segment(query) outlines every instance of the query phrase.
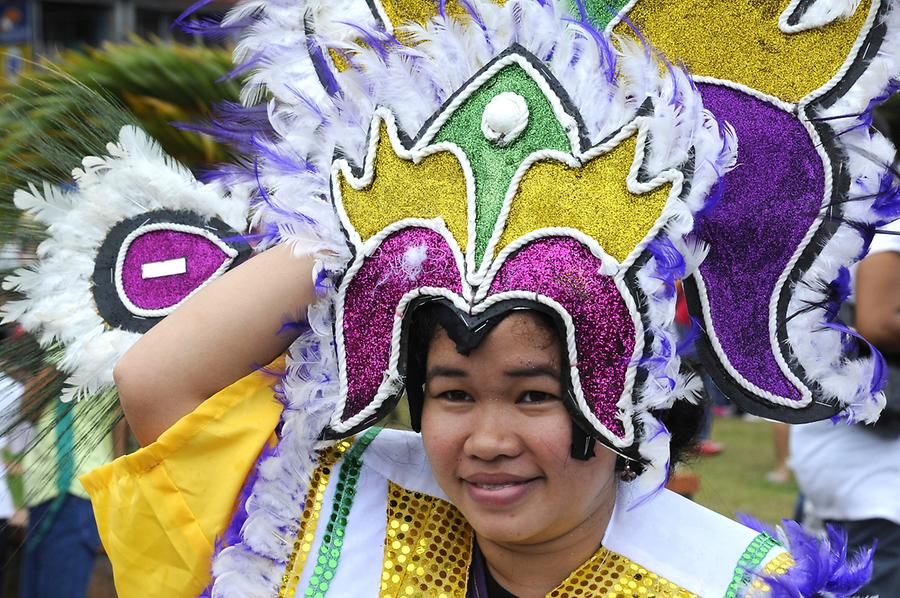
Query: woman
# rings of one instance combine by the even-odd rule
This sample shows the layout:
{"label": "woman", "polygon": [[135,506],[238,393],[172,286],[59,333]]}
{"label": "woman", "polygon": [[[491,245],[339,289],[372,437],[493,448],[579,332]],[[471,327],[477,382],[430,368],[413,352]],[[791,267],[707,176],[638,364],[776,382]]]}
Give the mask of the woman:
{"label": "woman", "polygon": [[[254,155],[248,166],[220,173],[234,196],[250,192],[254,225],[267,251],[198,289],[138,342],[116,367],[122,404],[144,450],[86,478],[122,596],[208,591],[212,596],[335,595],[672,595],[733,596],[776,584],[799,595],[853,593],[858,572],[808,540],[786,546],[662,490],[672,456],[672,436],[659,415],[693,399],[695,382],[681,373],[672,330],[675,280],[688,275],[706,250],[689,235],[714,200],[709,192],[736,163],[733,130],[703,109],[698,89],[688,77],[634,40],[611,41],[560,3],[514,1],[445,7],[430,21],[396,29],[369,23],[394,9],[353,3],[255,5],[235,15],[254,21],[239,50],[252,54],[248,99],[264,84],[273,97],[265,111],[251,110],[228,130]],[[746,401],[762,412],[789,420],[846,412],[864,419],[878,410],[878,387],[867,379],[842,379],[838,395],[810,381],[797,359],[767,370],[743,359],[730,363],[713,337],[709,356],[721,377],[782,375],[788,399],[751,387]],[[131,305],[121,264],[141,265],[132,278],[181,282],[186,258],[131,251],[130,235],[95,285],[114,279],[120,304]],[[417,435],[373,428],[406,394]],[[747,270],[744,262],[725,263],[744,239],[723,235],[713,247],[722,274]],[[263,375],[252,370],[288,352],[274,402]],[[782,341],[764,325],[741,332],[761,347],[798,341],[793,327]],[[823,328],[813,308],[790,326],[811,325],[810,339],[841,340]],[[120,174],[112,158],[85,162],[93,181]],[[148,153],[128,130],[110,153],[125,157]],[[817,343],[829,359],[849,370],[840,342]],[[810,156],[793,149],[778,159],[798,173]],[[856,374],[876,369],[873,358],[852,359]],[[699,281],[688,296],[710,311]],[[154,219],[155,235],[184,231]],[[167,310],[130,311],[157,318]],[[851,205],[864,213],[872,202]]]}

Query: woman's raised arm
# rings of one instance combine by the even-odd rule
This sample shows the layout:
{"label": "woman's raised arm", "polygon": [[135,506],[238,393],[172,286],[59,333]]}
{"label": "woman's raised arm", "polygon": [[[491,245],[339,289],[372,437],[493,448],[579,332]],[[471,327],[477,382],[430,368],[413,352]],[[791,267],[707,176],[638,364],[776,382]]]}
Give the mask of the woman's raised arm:
{"label": "woman's raised arm", "polygon": [[212,395],[248,374],[257,366],[269,363],[285,351],[298,334],[293,327],[282,327],[287,322],[306,320],[306,307],[316,300],[312,273],[315,258],[293,256],[290,245],[282,245],[259,254],[205,287],[143,336],[117,364],[114,375],[125,415],[138,440],[144,445],[154,441],[161,433]]}

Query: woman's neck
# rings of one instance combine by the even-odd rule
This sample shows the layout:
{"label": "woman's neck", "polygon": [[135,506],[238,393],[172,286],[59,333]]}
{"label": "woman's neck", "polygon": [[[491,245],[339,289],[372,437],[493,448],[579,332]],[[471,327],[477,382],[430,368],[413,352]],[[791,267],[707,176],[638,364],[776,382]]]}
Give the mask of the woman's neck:
{"label": "woman's neck", "polygon": [[567,533],[547,541],[530,544],[516,544],[495,542],[476,534],[477,541],[491,574],[498,583],[519,598],[543,598],[564,581],[574,571],[593,556],[600,546],[612,514],[614,504],[614,500],[605,501],[586,519]]}

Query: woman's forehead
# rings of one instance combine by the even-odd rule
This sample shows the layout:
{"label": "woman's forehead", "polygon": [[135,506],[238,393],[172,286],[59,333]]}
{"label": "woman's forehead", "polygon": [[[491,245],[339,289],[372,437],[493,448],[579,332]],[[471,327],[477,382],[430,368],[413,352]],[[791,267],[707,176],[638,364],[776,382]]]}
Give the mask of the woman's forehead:
{"label": "woman's forehead", "polygon": [[558,367],[561,358],[560,349],[561,345],[554,328],[539,315],[529,311],[520,311],[508,315],[489,332],[479,345],[466,355],[460,353],[447,331],[439,326],[429,346],[429,366],[438,360],[461,364],[468,362],[481,362],[487,359],[494,363],[521,366],[531,363],[542,365],[552,364]]}

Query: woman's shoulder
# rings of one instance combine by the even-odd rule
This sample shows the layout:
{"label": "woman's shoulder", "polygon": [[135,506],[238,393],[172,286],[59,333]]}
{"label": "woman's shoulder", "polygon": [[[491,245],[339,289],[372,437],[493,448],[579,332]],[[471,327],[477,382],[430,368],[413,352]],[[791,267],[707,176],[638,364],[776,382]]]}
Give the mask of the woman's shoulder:
{"label": "woman's shoulder", "polygon": [[603,545],[690,592],[702,596],[732,596],[748,584],[753,576],[773,574],[790,564],[790,555],[770,534],[758,531],[725,517],[668,490],[663,490],[650,498],[633,497],[627,485],[621,485],[613,516],[604,538]]}
{"label": "woman's shoulder", "polygon": [[448,499],[435,480],[423,446],[421,435],[414,432],[386,428],[380,430],[366,451],[365,466],[391,482],[409,491],[421,493],[443,500]]}

